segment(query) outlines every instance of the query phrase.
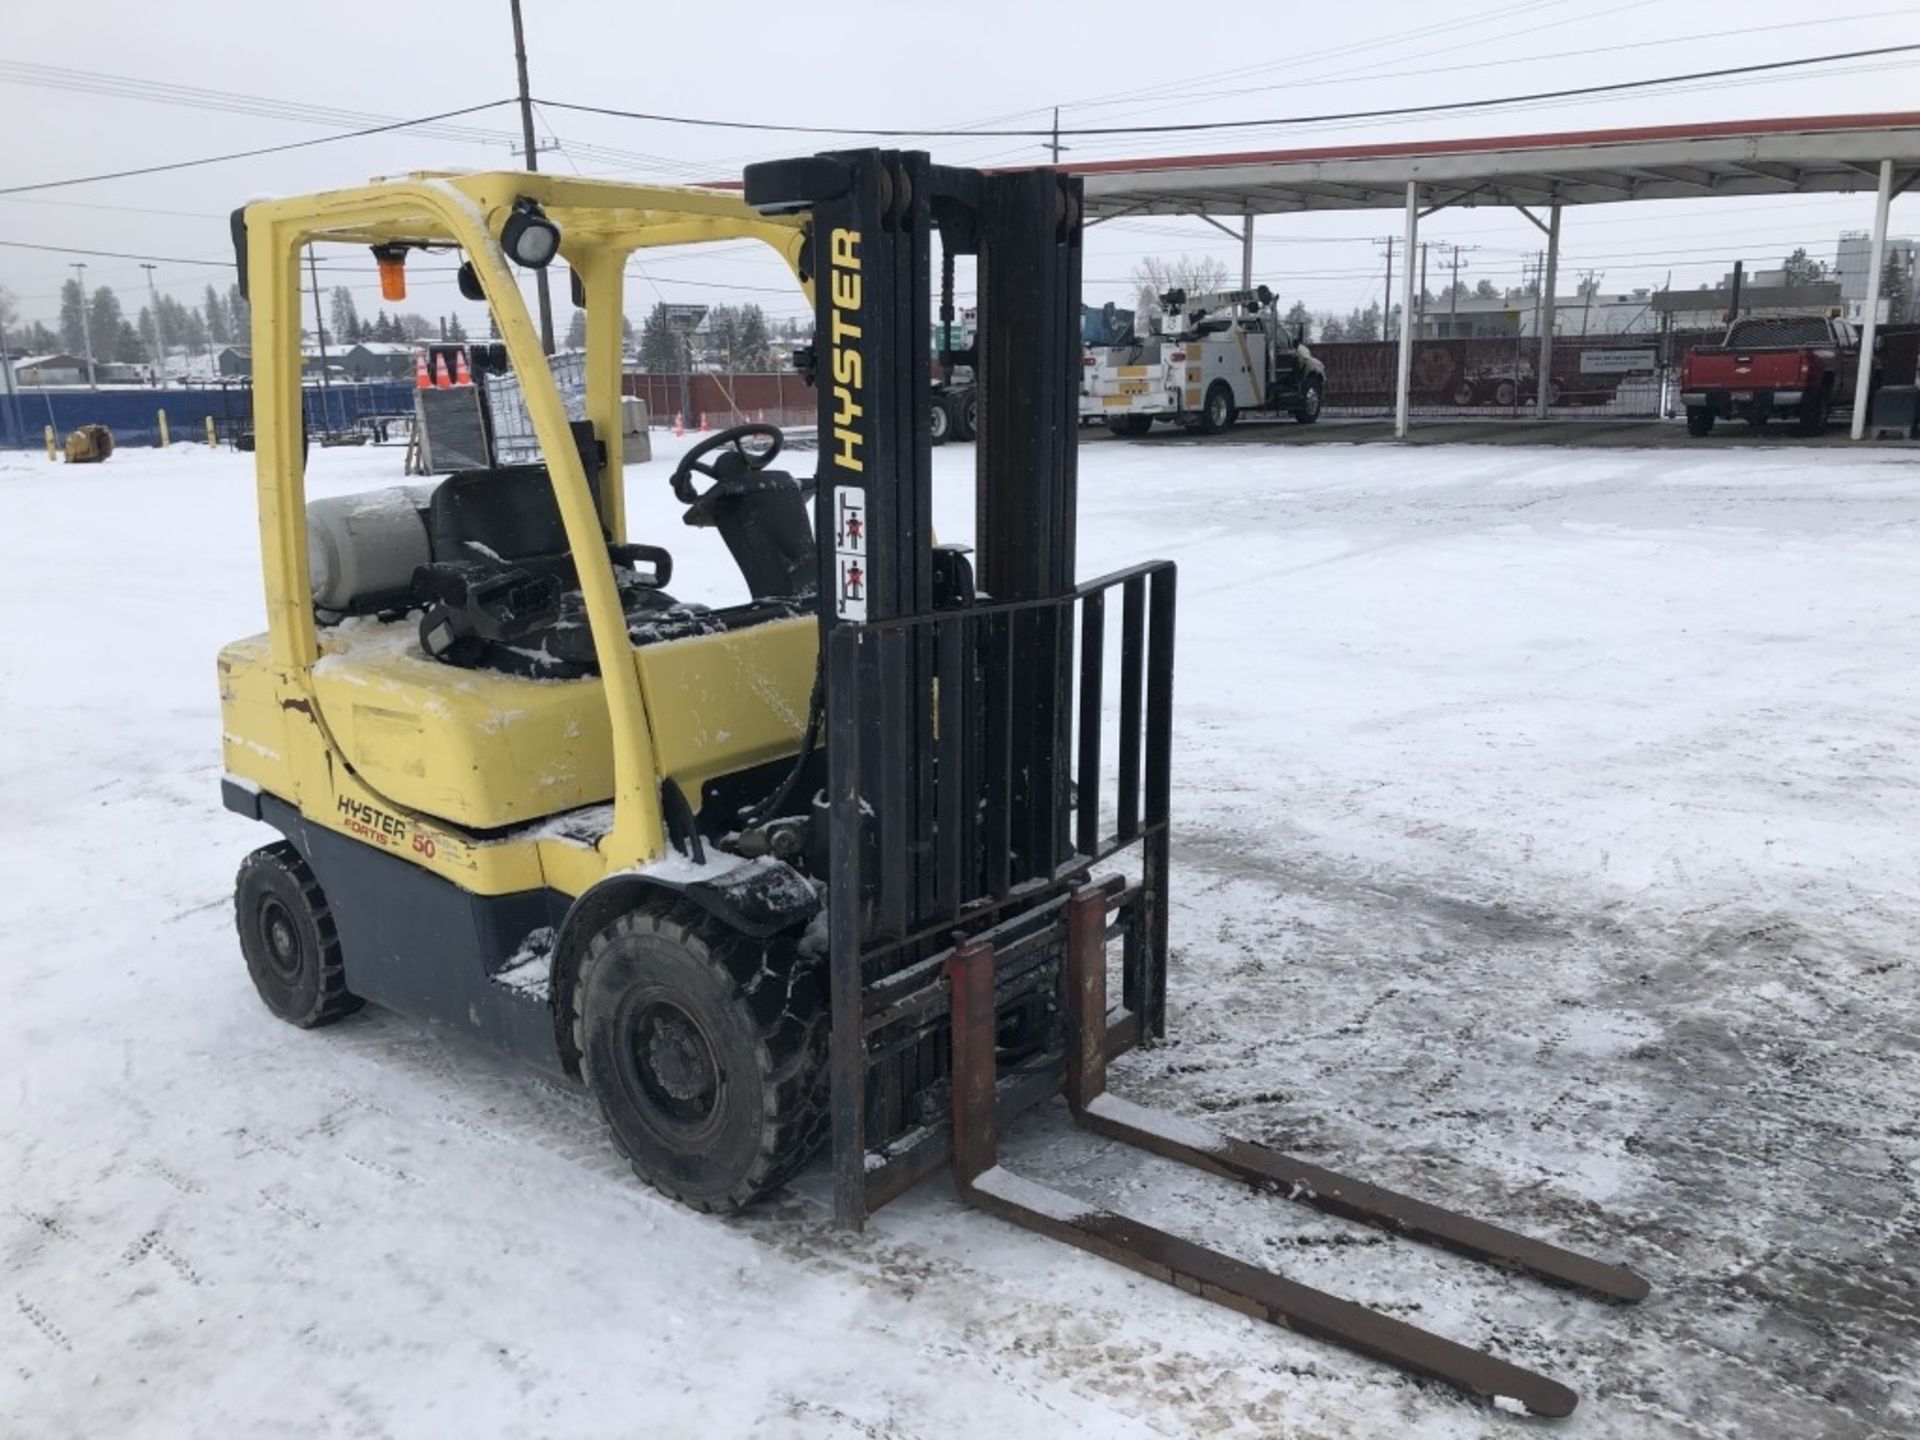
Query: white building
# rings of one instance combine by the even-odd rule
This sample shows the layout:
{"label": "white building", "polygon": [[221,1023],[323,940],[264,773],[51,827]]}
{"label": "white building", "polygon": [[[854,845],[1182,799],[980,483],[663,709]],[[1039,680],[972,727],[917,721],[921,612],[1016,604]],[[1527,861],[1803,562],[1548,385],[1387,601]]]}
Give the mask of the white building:
{"label": "white building", "polygon": [[[1839,236],[1834,273],[1841,286],[1842,302],[1850,319],[1863,321],[1871,258],[1871,236],[1865,231],[1847,231]],[[1916,242],[1910,238],[1889,236],[1886,242],[1886,255],[1889,262],[1899,264],[1911,277],[1916,265]],[[1889,319],[1884,298],[1879,319],[1883,321]]]}

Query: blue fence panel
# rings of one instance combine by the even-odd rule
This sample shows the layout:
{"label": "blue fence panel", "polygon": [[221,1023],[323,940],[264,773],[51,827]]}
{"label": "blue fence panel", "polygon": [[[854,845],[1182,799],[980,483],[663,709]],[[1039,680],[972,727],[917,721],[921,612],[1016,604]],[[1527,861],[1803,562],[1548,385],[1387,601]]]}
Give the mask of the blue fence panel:
{"label": "blue fence panel", "polygon": [[[21,390],[15,395],[0,394],[0,447],[40,448],[46,424],[52,424],[61,443],[69,432],[87,423],[104,424],[112,431],[117,446],[154,445],[159,441],[158,413],[164,409],[174,441],[204,441],[206,418],[213,417],[222,444],[240,429],[251,427],[251,387],[240,383],[229,387]],[[413,413],[412,386],[405,382],[333,385],[325,395],[315,386],[304,387],[309,426],[315,430],[349,427],[369,416]]]}

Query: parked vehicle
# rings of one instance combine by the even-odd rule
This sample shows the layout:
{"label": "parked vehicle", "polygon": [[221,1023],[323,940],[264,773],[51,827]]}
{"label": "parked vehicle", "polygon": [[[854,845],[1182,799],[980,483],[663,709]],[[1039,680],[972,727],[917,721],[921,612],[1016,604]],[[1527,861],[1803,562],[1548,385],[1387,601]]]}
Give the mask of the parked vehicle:
{"label": "parked vehicle", "polygon": [[1290,330],[1276,311],[1271,290],[1264,287],[1192,296],[1178,289],[1161,296],[1165,311],[1154,334],[1131,344],[1088,349],[1082,364],[1087,373],[1083,391],[1089,405],[1096,402],[1110,430],[1121,436],[1144,436],[1156,420],[1174,421],[1197,433],[1217,434],[1231,427],[1242,413],[1289,414],[1303,425],[1318,420],[1325,387],[1325,365],[1311,354],[1300,333]]}
{"label": "parked vehicle", "polygon": [[1822,434],[1842,397],[1850,404],[1858,373],[1860,342],[1855,326],[1843,319],[1820,314],[1735,319],[1721,345],[1694,348],[1683,361],[1680,389],[1690,435],[1706,437],[1718,419],[1738,417],[1757,430],[1775,417],[1793,419],[1797,434]]}

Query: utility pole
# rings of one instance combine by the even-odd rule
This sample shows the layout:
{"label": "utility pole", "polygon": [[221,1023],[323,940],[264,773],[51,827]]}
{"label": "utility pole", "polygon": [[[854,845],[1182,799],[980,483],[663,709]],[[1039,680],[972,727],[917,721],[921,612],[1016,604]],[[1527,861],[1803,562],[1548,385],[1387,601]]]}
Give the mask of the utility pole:
{"label": "utility pole", "polygon": [[309,244],[307,252],[320,360],[320,385],[322,396],[323,434],[331,434],[330,387],[328,374],[329,362],[316,263],[313,248]]}
{"label": "utility pole", "polygon": [[[518,83],[518,96],[522,122],[525,168],[530,172],[537,172],[537,152],[520,0],[509,0],[513,25]],[[552,304],[547,270],[543,268],[535,272],[543,351],[551,356],[555,350]]]}
{"label": "utility pole", "polygon": [[76,272],[81,294],[81,324],[84,354],[86,359],[89,388],[97,390],[97,378],[91,334],[91,306],[85,283],[85,271],[87,267],[84,262],[75,262],[70,267]]}
{"label": "utility pole", "polygon": [[1054,106],[1052,113],[1052,131],[1050,140],[1045,147],[1051,151],[1051,163],[1057,167],[1062,151],[1071,148],[1063,145],[1059,138],[1059,106]]}
{"label": "utility pole", "polygon": [[1427,291],[1428,261],[1429,242],[1422,241],[1420,245],[1420,270],[1419,293],[1417,300],[1419,319],[1423,322]]}
{"label": "utility pole", "polygon": [[158,265],[150,262],[142,262],[141,267],[146,273],[150,299],[149,311],[153,328],[149,350],[155,383],[162,379],[164,350],[157,291],[154,275]]}
{"label": "utility pole", "polygon": [[1389,235],[1384,241],[1386,248],[1386,279],[1381,338],[1389,341],[1392,337],[1392,283],[1394,248],[1396,237]]}
{"label": "utility pole", "polygon": [[1451,249],[1451,282],[1449,294],[1449,322],[1448,329],[1450,338],[1457,334],[1457,314],[1460,285],[1459,273],[1461,266],[1461,255],[1464,250],[1477,247],[1464,247],[1456,243],[1442,242],[1442,249]]}

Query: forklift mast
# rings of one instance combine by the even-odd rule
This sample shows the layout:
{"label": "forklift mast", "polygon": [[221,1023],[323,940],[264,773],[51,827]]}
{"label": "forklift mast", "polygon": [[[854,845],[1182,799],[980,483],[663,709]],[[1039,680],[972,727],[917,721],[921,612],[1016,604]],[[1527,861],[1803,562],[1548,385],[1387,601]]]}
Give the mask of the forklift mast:
{"label": "forklift mast", "polygon": [[[1060,998],[1066,898],[1097,862],[1133,844],[1143,847],[1143,880],[1104,891],[1125,940],[1128,1011],[1118,1049],[1162,1028],[1167,747],[1171,697],[1173,568],[1162,561],[1076,587],[1075,542],[1081,216],[1081,182],[1047,169],[992,174],[935,165],[923,153],[869,150],[748,166],[745,198],[762,212],[810,214],[806,270],[814,285],[820,459],[816,487],[825,667],[832,1073],[837,1213],[851,1224],[948,1158],[951,1059],[945,963],[960,941],[994,933],[1002,942],[997,1003],[1003,1060],[1020,1059],[1028,1084],[1005,1102],[1014,1110],[1058,1092],[1065,1080],[1066,1020]],[[934,543],[929,429],[933,240],[941,241],[942,310],[952,309],[952,257],[977,259],[975,346],[952,359],[974,367],[980,407],[975,480],[977,576],[963,549]],[[1103,692],[1120,692],[1119,787],[1102,833],[1100,746]],[[1125,607],[1121,675],[1105,684],[1104,596],[1119,588]]]}

